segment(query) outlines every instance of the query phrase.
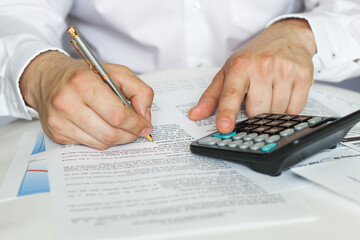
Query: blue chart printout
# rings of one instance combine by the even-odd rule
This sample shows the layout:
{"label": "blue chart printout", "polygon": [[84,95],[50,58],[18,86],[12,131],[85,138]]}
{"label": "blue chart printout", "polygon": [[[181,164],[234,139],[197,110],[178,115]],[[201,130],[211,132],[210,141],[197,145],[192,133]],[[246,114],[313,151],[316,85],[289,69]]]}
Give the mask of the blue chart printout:
{"label": "blue chart printout", "polygon": [[[32,194],[48,192],[50,191],[49,184],[48,175],[47,164],[45,159],[36,161],[29,161],[27,169],[24,175],[24,177],[17,196],[22,196]],[[36,139],[36,141],[31,155],[39,154],[40,153],[44,153],[46,150],[45,146],[44,133],[39,133]]]}
{"label": "blue chart printout", "polygon": [[33,194],[50,192],[46,155],[45,136],[42,130],[38,129],[24,134],[21,139],[16,153],[10,166],[0,189],[0,201],[9,200]]}

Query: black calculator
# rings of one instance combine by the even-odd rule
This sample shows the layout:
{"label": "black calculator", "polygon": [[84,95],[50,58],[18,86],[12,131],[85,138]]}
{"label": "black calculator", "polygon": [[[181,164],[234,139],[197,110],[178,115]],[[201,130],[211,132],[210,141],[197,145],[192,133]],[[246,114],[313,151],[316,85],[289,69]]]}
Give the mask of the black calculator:
{"label": "black calculator", "polygon": [[191,143],[190,148],[193,153],[232,161],[246,165],[254,171],[273,176],[278,176],[283,171],[294,165],[307,157],[325,149],[335,147],[344,138],[347,133],[356,123],[360,121],[360,110],[343,117],[327,117],[303,115],[274,114],[266,113],[238,122],[233,131],[227,134],[223,134],[216,132]]}

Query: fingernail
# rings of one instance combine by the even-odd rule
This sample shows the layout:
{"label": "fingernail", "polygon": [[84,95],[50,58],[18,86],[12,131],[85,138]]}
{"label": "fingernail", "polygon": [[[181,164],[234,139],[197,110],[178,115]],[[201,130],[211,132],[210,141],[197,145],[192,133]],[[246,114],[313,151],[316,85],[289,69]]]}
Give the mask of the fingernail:
{"label": "fingernail", "polygon": [[225,118],[222,118],[219,123],[219,128],[223,129],[227,129],[231,127],[231,123],[229,119]]}
{"label": "fingernail", "polygon": [[151,128],[146,128],[141,131],[140,136],[145,136],[143,137],[150,135],[150,134],[152,130]]}
{"label": "fingernail", "polygon": [[148,121],[151,122],[151,109],[149,108],[147,108],[145,116]]}

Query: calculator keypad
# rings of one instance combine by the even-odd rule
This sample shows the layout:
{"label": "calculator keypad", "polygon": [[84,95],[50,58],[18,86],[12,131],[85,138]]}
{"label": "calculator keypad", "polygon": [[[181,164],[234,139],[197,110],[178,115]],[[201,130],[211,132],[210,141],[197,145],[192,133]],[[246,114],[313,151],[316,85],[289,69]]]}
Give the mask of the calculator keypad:
{"label": "calculator keypad", "polygon": [[266,153],[271,151],[280,145],[282,141],[286,141],[289,137],[303,131],[309,127],[323,121],[322,117],[303,116],[299,115],[275,114],[264,113],[237,123],[233,132],[226,134],[224,134],[217,132],[210,136],[198,140],[198,144],[208,146],[215,146],[220,148],[239,149],[245,151],[258,151]]}

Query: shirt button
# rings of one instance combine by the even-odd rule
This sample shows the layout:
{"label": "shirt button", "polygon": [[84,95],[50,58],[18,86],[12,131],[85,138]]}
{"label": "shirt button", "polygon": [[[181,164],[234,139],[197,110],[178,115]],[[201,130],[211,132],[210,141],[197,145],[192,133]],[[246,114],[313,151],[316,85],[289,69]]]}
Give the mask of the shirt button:
{"label": "shirt button", "polygon": [[193,10],[196,11],[200,9],[201,7],[200,3],[198,2],[194,2],[192,5]]}

